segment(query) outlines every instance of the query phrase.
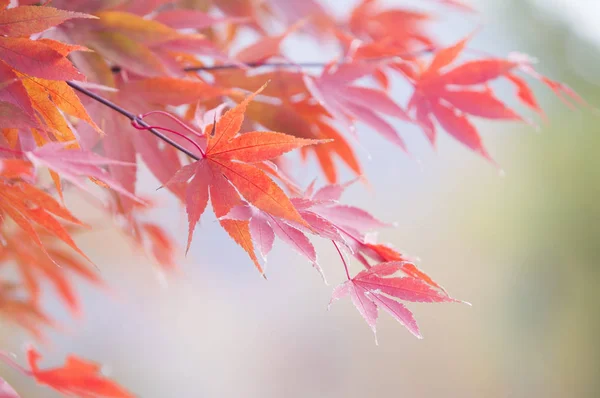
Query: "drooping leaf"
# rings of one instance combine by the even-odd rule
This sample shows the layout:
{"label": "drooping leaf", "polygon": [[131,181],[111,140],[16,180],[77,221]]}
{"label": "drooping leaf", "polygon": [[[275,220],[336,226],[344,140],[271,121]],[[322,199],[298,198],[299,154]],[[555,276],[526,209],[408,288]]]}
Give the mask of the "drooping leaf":
{"label": "drooping leaf", "polygon": [[102,182],[112,189],[136,201],[142,201],[123,187],[116,181],[112,178],[108,172],[98,166],[113,165],[130,167],[135,165],[130,163],[104,158],[92,152],[76,149],[66,149],[63,144],[52,143],[27,153],[27,157],[35,164],[47,167],[56,172],[61,176],[82,189],[87,190],[82,180],[83,177],[92,177]]}
{"label": "drooping leaf", "polygon": [[243,204],[235,207],[225,216],[224,220],[231,220],[248,221],[251,235],[253,241],[258,248],[261,255],[265,261],[274,244],[275,237],[277,237],[288,245],[301,255],[308,259],[313,266],[321,275],[324,278],[323,272],[318,263],[316,250],[308,238],[303,232],[280,219],[247,204]]}
{"label": "drooping leaf", "polygon": [[334,67],[326,68],[322,75],[317,79],[305,78],[306,85],[311,93],[335,119],[344,124],[350,131],[354,131],[354,120],[358,120],[368,125],[392,143],[406,149],[403,139],[399,136],[394,127],[381,117],[380,113],[390,115],[405,121],[411,121],[406,112],[385,93],[377,89],[352,85],[355,80],[372,73],[377,69],[377,63],[359,63],[338,65],[334,71]]}
{"label": "drooping leaf", "polygon": [[98,275],[87,266],[63,249],[52,244],[52,236],[44,231],[38,230],[36,231],[43,241],[45,251],[31,246],[24,231],[3,234],[3,239],[5,243],[0,251],[0,262],[14,262],[18,269],[23,285],[27,291],[29,298],[36,306],[40,305],[41,283],[48,280],[70,311],[76,315],[80,315],[80,304],[76,296],[69,274],[76,274],[91,283],[100,286],[102,282]]}
{"label": "drooping leaf", "polygon": [[45,254],[49,255],[34,225],[38,225],[61,240],[84,257],[87,258],[75,243],[63,225],[58,221],[57,217],[78,225],[84,225],[67,210],[62,206],[49,194],[24,181],[7,183],[0,179],[0,215],[10,217]]}
{"label": "drooping leaf", "polygon": [[336,288],[333,292],[331,302],[349,295],[359,312],[374,332],[376,332],[376,323],[378,316],[378,308],[386,311],[418,338],[422,338],[416,322],[412,314],[399,300],[411,302],[461,302],[448,296],[446,292],[411,276],[392,276],[397,273],[402,273],[404,263],[392,262],[384,262],[362,271],[354,277]]}

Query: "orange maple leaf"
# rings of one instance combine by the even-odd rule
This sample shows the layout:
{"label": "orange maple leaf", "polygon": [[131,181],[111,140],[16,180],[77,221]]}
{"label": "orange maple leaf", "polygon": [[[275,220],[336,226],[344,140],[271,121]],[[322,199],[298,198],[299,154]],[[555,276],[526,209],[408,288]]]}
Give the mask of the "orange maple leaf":
{"label": "orange maple leaf", "polygon": [[[5,169],[0,167],[0,220],[7,216],[11,218],[41,250],[49,256],[34,225],[36,224],[61,240],[85,258],[89,260],[74,242],[66,229],[58,220],[59,218],[77,225],[84,226],[82,222],[75,217],[55,199],[51,195],[29,183],[18,179],[14,180],[10,178],[13,174],[16,163],[12,163],[12,167]],[[8,161],[2,161],[3,166]]]}
{"label": "orange maple leaf", "polygon": [[[262,87],[222,116],[216,123],[205,127],[205,133],[207,140],[206,150],[199,149],[201,156],[199,160],[180,169],[167,184],[186,183],[191,179],[187,186],[186,195],[186,203],[189,225],[187,251],[190,246],[194,229],[206,207],[210,196],[212,207],[217,218],[224,217],[233,207],[242,204],[240,195],[259,209],[276,217],[299,223],[306,226],[306,222],[302,218],[284,191],[259,168],[252,164],[270,160],[294,149],[323,142],[324,141],[298,138],[285,134],[269,131],[264,132],[254,131],[237,136],[244,119],[244,113],[249,102],[262,91]],[[247,221],[221,219],[220,224],[238,244],[244,248],[260,271],[262,270],[254,251]]]}

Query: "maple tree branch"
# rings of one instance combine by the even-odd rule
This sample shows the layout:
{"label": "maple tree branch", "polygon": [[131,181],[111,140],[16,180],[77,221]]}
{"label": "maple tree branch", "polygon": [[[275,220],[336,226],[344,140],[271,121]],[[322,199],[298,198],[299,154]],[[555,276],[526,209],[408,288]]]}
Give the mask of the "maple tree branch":
{"label": "maple tree branch", "polygon": [[67,81],[67,84],[77,91],[99,102],[126,117],[135,123],[151,133],[168,144],[196,160],[200,160],[200,157],[169,138],[151,126],[134,114],[130,112],[109,100],[83,87],[72,81]]}
{"label": "maple tree branch", "polygon": [[[303,68],[321,68],[326,66],[332,62],[301,62],[297,63],[291,62],[251,62],[249,63],[244,63],[245,67],[252,68],[268,67],[279,68],[292,68],[296,67]],[[436,47],[429,47],[416,51],[408,52],[401,54],[367,58],[362,59],[361,61],[368,62],[373,62],[396,58],[409,58],[432,53],[436,51]],[[186,72],[205,71],[236,69],[241,69],[240,64],[227,64],[187,67],[182,70]],[[333,63],[336,65],[341,65],[356,62],[356,60],[343,60]],[[115,73],[122,71],[122,67],[117,66],[113,66],[110,70]]]}

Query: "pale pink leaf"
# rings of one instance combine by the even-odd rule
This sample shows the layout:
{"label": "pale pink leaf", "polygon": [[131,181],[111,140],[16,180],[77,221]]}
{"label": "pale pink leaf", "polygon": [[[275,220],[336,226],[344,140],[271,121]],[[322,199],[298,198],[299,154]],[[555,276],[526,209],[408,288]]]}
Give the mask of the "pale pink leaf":
{"label": "pale pink leaf", "polygon": [[411,332],[415,336],[420,339],[422,338],[416,321],[411,311],[401,303],[381,294],[374,292],[369,292],[367,295],[378,307],[383,309],[391,315]]}
{"label": "pale pink leaf", "polygon": [[255,244],[258,248],[261,255],[265,261],[273,246],[275,237],[274,231],[265,218],[265,217],[256,216],[251,219],[249,224],[250,232]]}

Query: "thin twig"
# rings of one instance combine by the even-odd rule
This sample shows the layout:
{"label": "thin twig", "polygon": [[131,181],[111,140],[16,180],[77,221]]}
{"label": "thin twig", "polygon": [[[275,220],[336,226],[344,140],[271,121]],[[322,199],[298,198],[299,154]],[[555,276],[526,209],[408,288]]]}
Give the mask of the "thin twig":
{"label": "thin twig", "polygon": [[[331,62],[301,62],[297,63],[291,62],[253,62],[242,64],[249,68],[271,67],[276,68],[321,68],[327,66]],[[401,54],[367,58],[356,60],[343,60],[333,63],[336,65],[340,65],[352,63],[359,61],[366,62],[375,62],[398,58],[405,58],[414,57],[431,53],[436,51],[436,48],[431,47],[420,50]],[[241,68],[240,64],[231,63],[231,64],[200,66],[182,68],[185,72],[208,71],[235,69],[239,69]],[[115,73],[119,72],[123,69],[119,66],[112,66],[111,71]]]}
{"label": "thin twig", "polygon": [[171,133],[178,136],[187,141],[195,147],[200,153],[204,157],[206,156],[202,148],[194,141],[192,139],[177,131],[159,126],[152,126],[144,127],[146,126],[141,126],[139,122],[143,119],[139,115],[138,118],[134,119],[131,124],[135,128],[139,130],[148,130],[152,129],[161,130]]}
{"label": "thin twig", "polygon": [[132,113],[109,100],[93,92],[82,87],[76,83],[68,80],[66,83],[74,89],[112,109],[126,117],[133,122],[146,128],[151,133],[160,139],[182,152],[194,159],[199,161],[200,157],[169,138],[162,133],[152,127]]}

